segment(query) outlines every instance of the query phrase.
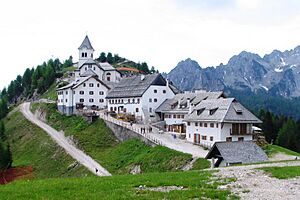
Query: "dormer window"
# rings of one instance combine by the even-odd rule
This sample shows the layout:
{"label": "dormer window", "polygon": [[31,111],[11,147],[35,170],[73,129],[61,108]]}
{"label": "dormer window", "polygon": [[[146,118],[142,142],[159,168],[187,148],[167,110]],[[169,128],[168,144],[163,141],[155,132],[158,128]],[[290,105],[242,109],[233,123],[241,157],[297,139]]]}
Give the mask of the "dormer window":
{"label": "dormer window", "polygon": [[202,114],[201,113],[206,109],[204,108],[197,110],[197,114],[198,116]]}
{"label": "dormer window", "polygon": [[218,108],[213,108],[215,109],[210,109],[209,112],[210,115],[212,115],[216,112]]}

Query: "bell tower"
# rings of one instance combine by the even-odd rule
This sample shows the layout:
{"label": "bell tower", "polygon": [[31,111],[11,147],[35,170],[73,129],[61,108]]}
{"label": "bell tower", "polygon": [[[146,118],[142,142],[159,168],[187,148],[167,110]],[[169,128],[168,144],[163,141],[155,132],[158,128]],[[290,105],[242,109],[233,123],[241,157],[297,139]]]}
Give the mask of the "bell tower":
{"label": "bell tower", "polygon": [[79,53],[79,58],[78,67],[79,67],[88,60],[94,59],[93,58],[93,56],[94,50],[89,39],[87,35],[86,36],[83,41],[79,48],[78,47]]}

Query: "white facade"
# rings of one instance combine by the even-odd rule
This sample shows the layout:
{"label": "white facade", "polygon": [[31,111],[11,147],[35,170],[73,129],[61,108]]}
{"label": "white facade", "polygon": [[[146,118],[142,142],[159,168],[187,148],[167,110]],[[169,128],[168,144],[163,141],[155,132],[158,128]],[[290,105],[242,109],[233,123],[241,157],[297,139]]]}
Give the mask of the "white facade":
{"label": "white facade", "polygon": [[167,99],[173,98],[175,94],[168,85],[164,86],[156,85],[151,85],[143,94],[141,97],[116,98],[112,98],[108,99],[108,110],[110,111],[114,111],[118,113],[125,113],[134,115],[139,119],[145,122],[146,123],[151,122],[148,120],[155,120],[156,118],[155,110]]}
{"label": "white facade", "polygon": [[58,97],[57,104],[60,111],[65,114],[70,115],[74,113],[76,109],[85,107],[89,108],[93,108],[102,109],[106,108],[106,100],[105,98],[109,89],[110,88],[95,77],[88,77],[83,82],[76,84],[71,85],[61,89],[57,91]]}
{"label": "white facade", "polygon": [[231,134],[232,132],[232,124],[230,123],[208,122],[203,122],[197,121],[199,122],[187,122],[187,126],[186,137],[187,141],[205,146],[212,146],[215,142],[224,141],[252,141],[252,137],[251,132],[252,124],[247,124],[247,134],[245,135]]}

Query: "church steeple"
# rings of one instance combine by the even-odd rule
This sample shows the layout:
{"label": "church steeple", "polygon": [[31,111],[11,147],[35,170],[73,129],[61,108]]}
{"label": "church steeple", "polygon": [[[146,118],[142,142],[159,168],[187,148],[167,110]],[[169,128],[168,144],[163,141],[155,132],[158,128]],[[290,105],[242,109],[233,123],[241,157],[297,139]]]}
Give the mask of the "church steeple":
{"label": "church steeple", "polygon": [[94,52],[94,50],[89,39],[87,35],[86,36],[82,43],[78,49],[80,50],[85,48],[89,50],[93,50]]}
{"label": "church steeple", "polygon": [[94,59],[93,58],[93,56],[94,50],[89,39],[87,35],[86,36],[83,41],[79,48],[78,47],[79,53],[79,67],[88,60]]}

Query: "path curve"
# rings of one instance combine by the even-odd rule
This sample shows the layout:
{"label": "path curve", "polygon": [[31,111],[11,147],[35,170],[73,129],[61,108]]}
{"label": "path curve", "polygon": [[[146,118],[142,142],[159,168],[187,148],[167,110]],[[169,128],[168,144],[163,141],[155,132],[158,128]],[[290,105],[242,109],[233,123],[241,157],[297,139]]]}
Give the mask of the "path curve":
{"label": "path curve", "polygon": [[[74,146],[68,142],[67,138],[60,132],[59,132],[40,120],[35,116],[33,114],[30,110],[30,102],[26,102],[22,104],[21,103],[20,110],[22,113],[27,119],[41,128],[60,146],[65,149],[67,153],[81,164],[84,166],[94,174],[98,176],[111,176],[111,174],[104,168],[98,163],[89,156],[82,151],[78,149]],[[97,168],[98,172],[95,172]]]}

